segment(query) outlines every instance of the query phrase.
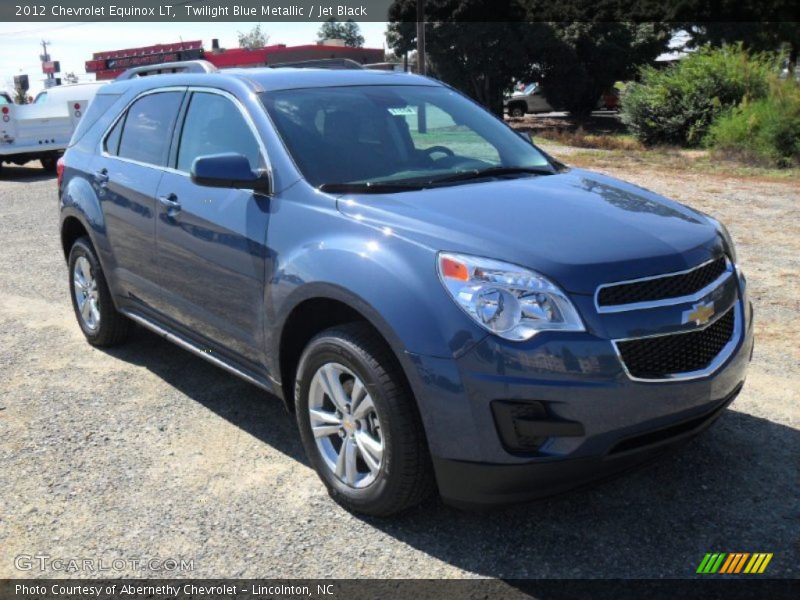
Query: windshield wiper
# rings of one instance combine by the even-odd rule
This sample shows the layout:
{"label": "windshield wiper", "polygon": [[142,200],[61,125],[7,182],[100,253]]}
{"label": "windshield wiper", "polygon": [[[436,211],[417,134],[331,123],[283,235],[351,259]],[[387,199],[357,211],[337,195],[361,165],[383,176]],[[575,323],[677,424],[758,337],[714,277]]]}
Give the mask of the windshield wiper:
{"label": "windshield wiper", "polygon": [[329,193],[339,193],[343,194],[352,193],[395,193],[407,191],[419,190],[423,188],[423,183],[392,183],[367,182],[363,183],[326,183],[319,186],[318,190]]}
{"label": "windshield wiper", "polygon": [[391,182],[327,183],[320,185],[318,189],[323,192],[344,194],[351,193],[394,193],[418,190],[437,185],[483,178],[498,176],[523,174],[544,175],[552,175],[556,172],[546,167],[493,167],[489,168],[463,171],[445,177],[426,180],[419,179]]}
{"label": "windshield wiper", "polygon": [[442,183],[447,183],[498,176],[522,174],[547,175],[552,175],[556,172],[546,167],[490,167],[492,168],[470,170],[459,172],[453,175],[431,180],[426,183],[429,185],[434,185]]}

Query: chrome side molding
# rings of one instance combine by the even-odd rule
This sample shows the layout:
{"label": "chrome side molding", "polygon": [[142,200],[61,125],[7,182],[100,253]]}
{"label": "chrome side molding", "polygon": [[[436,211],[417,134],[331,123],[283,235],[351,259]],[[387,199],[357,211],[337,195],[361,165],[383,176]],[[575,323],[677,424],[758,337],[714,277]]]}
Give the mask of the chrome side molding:
{"label": "chrome side molding", "polygon": [[[207,350],[201,348],[181,337],[168,331],[159,325],[140,315],[126,310],[120,310],[124,315],[140,325],[173,343],[190,352],[254,385],[274,394],[274,389],[271,385],[248,374],[223,359]],[[277,384],[274,380],[270,380],[274,383]]]}

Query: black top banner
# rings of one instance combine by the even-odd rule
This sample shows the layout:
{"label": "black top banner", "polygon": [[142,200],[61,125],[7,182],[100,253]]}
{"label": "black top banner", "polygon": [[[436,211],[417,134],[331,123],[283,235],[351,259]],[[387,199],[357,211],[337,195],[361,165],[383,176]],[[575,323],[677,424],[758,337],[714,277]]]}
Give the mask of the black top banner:
{"label": "black top banner", "polygon": [[[4,0],[0,5],[0,20],[12,22],[149,22],[250,21],[257,22],[350,20],[359,21],[417,20],[416,14],[417,0],[138,0],[35,0],[31,2]],[[449,21],[503,21],[500,15],[521,14],[526,21],[590,22],[596,21],[663,22],[800,22],[800,3],[795,0],[561,0],[438,0],[423,0],[426,21],[437,20],[435,15],[448,14]]]}

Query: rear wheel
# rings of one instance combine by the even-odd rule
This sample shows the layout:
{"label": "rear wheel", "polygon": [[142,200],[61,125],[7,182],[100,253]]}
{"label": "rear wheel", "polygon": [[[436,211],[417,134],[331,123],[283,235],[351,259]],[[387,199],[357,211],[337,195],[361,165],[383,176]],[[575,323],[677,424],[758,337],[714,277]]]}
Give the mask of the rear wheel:
{"label": "rear wheel", "polygon": [[511,117],[518,118],[524,117],[526,113],[526,110],[524,106],[520,104],[514,104],[509,107],[509,114]]}
{"label": "rear wheel", "polygon": [[433,475],[422,425],[414,402],[394,357],[381,338],[365,324],[349,324],[329,329],[316,336],[305,348],[298,367],[295,392],[296,414],[304,447],[311,463],[335,500],[350,510],[377,516],[388,516],[417,504],[433,491]]}
{"label": "rear wheel", "polygon": [[130,321],[116,310],[101,267],[90,241],[87,237],[80,237],[72,246],[69,257],[69,281],[73,308],[80,327],[90,344],[97,346],[112,346],[122,343],[129,335],[132,325]]}
{"label": "rear wheel", "polygon": [[57,158],[53,157],[40,158],[40,162],[45,171],[52,173],[55,173],[57,169]]}

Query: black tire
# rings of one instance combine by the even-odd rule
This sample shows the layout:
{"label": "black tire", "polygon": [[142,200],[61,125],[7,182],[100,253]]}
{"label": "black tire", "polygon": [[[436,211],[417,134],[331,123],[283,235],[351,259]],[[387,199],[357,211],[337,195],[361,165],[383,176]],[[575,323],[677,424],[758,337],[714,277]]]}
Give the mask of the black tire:
{"label": "black tire", "polygon": [[513,104],[509,106],[509,116],[515,118],[519,118],[524,117],[527,111],[525,106],[521,104]]}
{"label": "black tire", "polygon": [[[381,337],[368,325],[361,323],[351,323],[326,330],[314,337],[305,348],[298,366],[295,388],[296,415],[303,444],[310,462],[326,486],[332,498],[350,511],[376,516],[388,516],[402,511],[420,503],[434,491],[433,471],[423,428],[415,403],[393,354]],[[380,469],[372,482],[361,490],[352,487],[337,477],[323,458],[311,428],[309,412],[309,393],[312,379],[322,365],[333,362],[340,364],[353,372],[363,383],[372,400],[379,418],[384,447]]]}
{"label": "black tire", "polygon": [[44,170],[50,173],[55,173],[57,169],[57,158],[53,157],[47,157],[39,159]]}
{"label": "black tire", "polygon": [[[93,346],[106,347],[122,344],[128,337],[132,328],[132,322],[116,310],[101,267],[89,238],[84,236],[75,241],[70,251],[68,263],[69,273],[69,290],[76,318],[88,342]],[[97,294],[97,307],[99,314],[99,322],[96,328],[89,327],[80,313],[75,284],[75,264],[81,258],[85,258],[89,263],[96,286]]]}

